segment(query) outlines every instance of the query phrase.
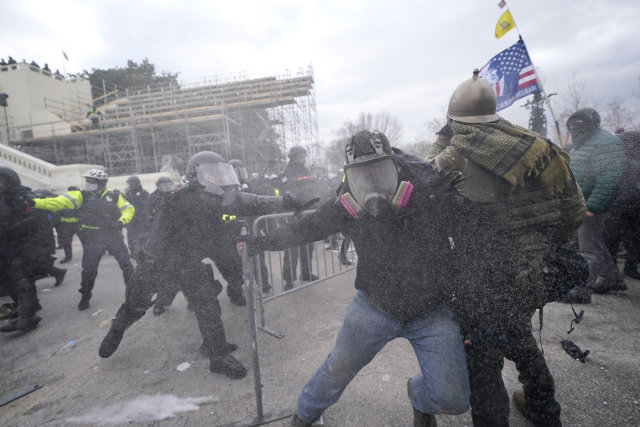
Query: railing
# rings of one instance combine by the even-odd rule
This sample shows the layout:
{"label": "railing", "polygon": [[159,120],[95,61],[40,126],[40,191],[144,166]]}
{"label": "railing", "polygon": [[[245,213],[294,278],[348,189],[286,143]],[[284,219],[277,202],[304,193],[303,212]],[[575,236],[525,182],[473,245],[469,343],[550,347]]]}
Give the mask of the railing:
{"label": "railing", "polygon": [[[317,279],[290,289],[284,289],[284,284],[288,282],[282,279],[283,275],[290,274],[292,279],[293,260],[289,266],[280,262],[276,265],[271,261],[275,256],[281,261],[281,253],[270,252],[250,258],[248,254],[248,244],[246,244],[242,254],[243,272],[245,284],[247,291],[247,305],[254,378],[254,390],[256,399],[257,415],[251,418],[229,424],[224,427],[249,427],[262,425],[280,420],[291,416],[296,411],[295,407],[267,414],[264,414],[262,399],[263,388],[261,380],[257,334],[257,327],[279,338],[283,339],[284,335],[270,329],[264,324],[264,303],[277,298],[282,297],[355,269],[356,260],[353,251],[350,256],[351,267],[342,267],[339,261],[334,262],[332,252],[328,262],[323,241],[311,243],[315,250],[315,264],[317,275]],[[277,222],[286,223],[294,220],[298,217],[292,213],[284,213],[262,216],[256,219],[253,225],[253,234],[257,235],[262,232],[267,232],[277,226]],[[270,296],[263,298],[264,283],[262,279],[263,268],[267,268],[271,283]],[[298,251],[298,255],[308,254],[307,261],[313,271],[313,257],[303,248],[292,248],[285,251]],[[256,300],[260,309],[260,327],[256,321]],[[242,234],[247,234],[251,232],[247,227],[243,227]],[[299,216],[311,214],[316,211],[305,211]],[[261,266],[269,259],[269,267]],[[280,286],[275,286],[278,278],[280,279]],[[292,260],[290,252],[288,260]],[[332,240],[329,245],[334,245]],[[319,250],[323,255],[318,255]],[[320,270],[321,265],[325,267]]]}

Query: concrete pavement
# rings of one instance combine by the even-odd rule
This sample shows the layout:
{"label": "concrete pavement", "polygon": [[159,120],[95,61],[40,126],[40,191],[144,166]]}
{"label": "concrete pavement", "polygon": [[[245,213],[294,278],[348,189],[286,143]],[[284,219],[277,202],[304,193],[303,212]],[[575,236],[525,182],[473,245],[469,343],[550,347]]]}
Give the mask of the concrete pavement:
{"label": "concrete pavement", "polygon": [[[246,379],[234,380],[208,372],[208,359],[197,353],[201,341],[194,315],[186,310],[186,302],[180,293],[167,313],[157,317],[149,311],[140,321],[129,329],[117,352],[110,359],[99,359],[97,350],[124,296],[123,278],[115,260],[108,256],[103,258],[90,309],[78,312],[81,248],[76,237],[73,261],[61,267],[70,268],[64,283],[58,288],[53,287],[53,277],[38,282],[42,322],[33,332],[0,334],[0,399],[36,384],[43,384],[41,389],[0,408],[0,426],[58,426],[75,425],[67,419],[84,415],[97,408],[132,400],[141,395],[174,394],[180,397],[218,396],[221,402],[204,404],[196,411],[183,413],[164,421],[135,422],[130,425],[169,426],[216,426],[252,417],[256,414],[246,307],[232,306],[224,292],[220,296],[228,341],[239,344],[234,355],[250,369]],[[567,335],[572,314],[570,306],[554,303],[546,307],[542,341],[547,361],[554,376],[564,426],[640,426],[640,281],[627,280],[629,291],[608,295],[594,295],[592,304],[575,307],[586,311],[583,322]],[[267,325],[286,334],[285,338],[277,339],[263,332],[258,334],[265,412],[272,412],[294,406],[299,392],[332,348],[346,308],[354,294],[354,272],[350,272],[266,304]],[[412,412],[406,393],[406,381],[419,371],[410,343],[397,339],[388,345],[351,383],[338,403],[325,412],[325,426],[412,426]],[[571,339],[583,350],[592,351],[584,364],[571,359],[558,344],[562,339]],[[438,416],[439,426],[471,426],[470,413],[459,416]],[[506,386],[510,394],[519,387],[513,363],[507,362],[503,373]],[[511,406],[511,426],[532,426]],[[77,346],[67,354],[56,354],[70,340],[77,340]],[[192,364],[188,370],[179,373],[175,368],[184,361]],[[537,330],[538,322],[535,316],[532,327]],[[283,426],[283,421],[269,425]]]}

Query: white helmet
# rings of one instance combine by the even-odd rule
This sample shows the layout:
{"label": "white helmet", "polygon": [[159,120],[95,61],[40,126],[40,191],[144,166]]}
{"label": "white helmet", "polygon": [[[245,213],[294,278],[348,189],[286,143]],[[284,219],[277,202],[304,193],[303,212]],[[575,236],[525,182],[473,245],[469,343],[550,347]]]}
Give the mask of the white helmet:
{"label": "white helmet", "polygon": [[108,177],[107,173],[101,170],[97,169],[92,169],[83,174],[82,177],[89,178],[93,178],[102,181],[108,181]]}

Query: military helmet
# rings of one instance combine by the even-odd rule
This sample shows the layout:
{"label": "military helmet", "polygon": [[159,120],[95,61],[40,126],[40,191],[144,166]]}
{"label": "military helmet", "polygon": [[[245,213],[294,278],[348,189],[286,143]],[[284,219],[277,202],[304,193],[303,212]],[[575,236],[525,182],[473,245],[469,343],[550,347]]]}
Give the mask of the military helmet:
{"label": "military helmet", "polygon": [[141,184],[139,177],[135,176],[131,176],[125,181],[129,184]]}
{"label": "military helmet", "polygon": [[231,164],[235,171],[238,178],[241,182],[243,182],[248,179],[248,175],[245,167],[242,161],[238,159],[232,159],[227,163]]}
{"label": "military helmet", "polygon": [[289,151],[288,156],[289,160],[296,156],[304,155],[305,156],[307,155],[307,151],[304,147],[300,146],[293,146]]}
{"label": "military helmet", "polygon": [[100,181],[108,181],[108,177],[107,173],[101,170],[97,169],[91,169],[86,172],[86,173],[81,176],[87,178],[92,178],[96,179]]}
{"label": "military helmet", "polygon": [[244,167],[244,165],[242,161],[238,159],[231,159],[227,162],[230,164],[235,168]]}
{"label": "military helmet", "polygon": [[496,114],[497,98],[495,91],[489,83],[478,76],[480,70],[474,69],[472,77],[459,85],[455,90],[450,99],[447,114],[447,116],[453,120],[465,123],[484,123],[497,121],[500,117]]}

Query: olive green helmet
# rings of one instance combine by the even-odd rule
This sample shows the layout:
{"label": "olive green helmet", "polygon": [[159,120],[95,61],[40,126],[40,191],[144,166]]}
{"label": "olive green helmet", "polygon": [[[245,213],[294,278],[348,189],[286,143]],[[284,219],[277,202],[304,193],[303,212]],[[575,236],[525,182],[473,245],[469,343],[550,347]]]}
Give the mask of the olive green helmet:
{"label": "olive green helmet", "polygon": [[447,116],[456,121],[467,123],[483,123],[496,121],[500,118],[496,113],[497,99],[495,91],[488,82],[478,76],[480,70],[474,69],[472,78],[465,81],[456,88],[450,99]]}

